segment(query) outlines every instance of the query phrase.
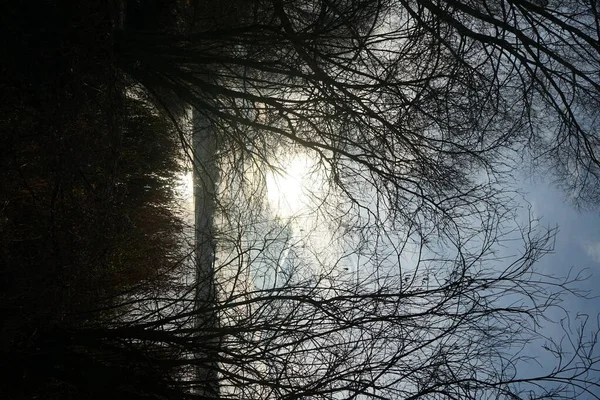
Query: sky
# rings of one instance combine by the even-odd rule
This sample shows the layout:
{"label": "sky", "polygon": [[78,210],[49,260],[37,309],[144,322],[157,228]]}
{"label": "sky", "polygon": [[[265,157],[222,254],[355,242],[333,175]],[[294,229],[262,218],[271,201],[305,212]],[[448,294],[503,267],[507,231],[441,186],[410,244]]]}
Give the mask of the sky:
{"label": "sky", "polygon": [[[596,212],[579,210],[567,200],[565,193],[550,182],[540,177],[522,177],[518,183],[519,190],[522,194],[521,204],[524,210],[530,209],[532,216],[539,220],[540,225],[549,229],[556,229],[554,251],[544,256],[536,265],[538,271],[561,278],[570,273],[572,277],[579,272],[588,277],[585,281],[578,283],[577,288],[589,292],[591,296],[600,296],[600,213]],[[543,334],[559,342],[565,335],[559,322],[566,317],[565,311],[569,314],[571,334],[575,333],[579,323],[578,315],[587,314],[590,318],[588,322],[588,335],[598,329],[597,316],[600,311],[600,298],[580,298],[576,296],[565,296],[562,304],[563,310],[556,308],[549,310],[547,315],[556,323],[548,323],[543,328]],[[541,340],[533,343],[521,353],[533,356],[536,360],[531,362],[532,366],[519,370],[526,376],[532,376],[556,366],[557,362],[544,348],[545,342]],[[281,180],[280,185],[287,194],[299,195],[292,186],[300,184],[300,178],[293,176],[291,180]],[[517,255],[522,248],[516,247],[511,252]],[[523,246],[521,242],[516,242],[516,246]],[[600,354],[598,349],[595,354]]]}
{"label": "sky", "polygon": [[[530,207],[533,216],[539,219],[540,224],[551,229],[557,228],[557,232],[554,252],[547,255],[538,262],[537,268],[546,273],[560,277],[572,271],[583,271],[591,277],[580,285],[580,289],[589,290],[596,295],[600,295],[600,216],[598,212],[580,211],[567,202],[564,192],[553,187],[551,183],[538,177],[534,178],[521,177],[518,186],[523,195],[521,204],[525,208]],[[314,177],[309,180],[306,176],[313,166],[305,157],[296,157],[285,161],[283,173],[266,177],[267,192],[265,200],[271,205],[274,218],[280,218],[285,221],[294,214],[306,212],[302,203],[302,187],[306,186],[312,190],[324,184]],[[598,306],[600,299],[583,299],[572,296],[564,299],[563,307],[573,317],[580,313],[588,314],[591,318],[590,322],[592,329],[596,324],[596,315],[600,310]],[[330,246],[329,240],[324,240],[324,233],[291,224],[292,242],[297,241],[298,247],[314,249],[320,246]],[[536,374],[536,368],[550,368],[557,364],[543,348],[544,342],[537,342],[523,350],[523,354],[534,356],[539,364],[535,367],[521,369],[522,373],[529,377]],[[544,334],[557,340],[564,336],[559,324],[548,324],[544,329]],[[549,316],[557,321],[565,316],[555,309],[554,314]],[[190,180],[184,180],[181,187],[190,187]],[[282,268],[287,259],[288,250],[282,260]],[[261,278],[262,285],[267,284],[266,275]],[[521,248],[515,247],[512,253],[517,254]],[[573,319],[573,328],[578,321]],[[260,286],[259,282],[253,282]]]}
{"label": "sky", "polygon": [[[551,182],[539,179],[523,178],[524,197],[531,205],[533,215],[541,219],[541,223],[545,226],[558,228],[554,253],[543,258],[540,262],[541,267],[551,273],[558,275],[565,275],[572,267],[576,270],[585,270],[592,277],[582,284],[582,289],[595,291],[595,295],[600,295],[600,214],[597,212],[577,210],[574,206],[567,201],[564,192],[554,187]],[[596,313],[600,310],[598,306],[600,299],[588,300],[572,300],[574,309],[581,311],[585,310]]]}
{"label": "sky", "polygon": [[[554,252],[545,256],[538,265],[540,269],[557,276],[563,276],[572,271],[582,271],[591,278],[582,283],[581,289],[591,291],[600,296],[600,212],[578,210],[566,198],[566,194],[549,181],[539,176],[527,176],[523,175],[519,178],[518,187],[522,195],[521,203],[524,209],[531,208],[532,215],[537,218],[542,226],[557,229]],[[297,213],[307,206],[302,204],[302,187],[307,186],[312,191],[324,182],[314,178],[305,178],[312,167],[305,156],[291,159],[284,173],[267,177],[268,199],[277,214],[285,218]],[[570,299],[568,308],[577,311],[583,311],[594,314],[600,310],[600,299],[575,299]]]}
{"label": "sky", "polygon": [[[523,193],[523,205],[530,205],[533,216],[540,219],[540,223],[544,226],[557,229],[554,251],[541,259],[537,264],[537,270],[562,278],[571,271],[572,275],[580,271],[589,278],[577,285],[578,289],[589,291],[590,298],[579,298],[575,296],[565,296],[562,305],[565,310],[553,309],[546,315],[556,321],[543,327],[543,334],[559,342],[565,335],[559,321],[569,314],[571,333],[575,333],[583,315],[589,316],[587,331],[587,339],[598,329],[598,315],[600,311],[600,298],[592,298],[600,296],[600,212],[580,211],[566,200],[566,194],[546,179],[522,177],[520,182]],[[528,374],[545,367],[547,371],[556,365],[556,360],[547,352],[543,350],[544,343],[539,342],[531,345],[523,352],[533,356],[537,359],[531,362],[531,368],[524,372]],[[600,349],[595,350],[596,355],[600,354]]]}

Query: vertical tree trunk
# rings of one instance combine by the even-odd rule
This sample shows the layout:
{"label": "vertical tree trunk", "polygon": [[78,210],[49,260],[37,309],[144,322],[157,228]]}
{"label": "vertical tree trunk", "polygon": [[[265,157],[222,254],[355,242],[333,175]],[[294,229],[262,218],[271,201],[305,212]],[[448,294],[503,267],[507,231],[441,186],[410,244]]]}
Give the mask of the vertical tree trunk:
{"label": "vertical tree trunk", "polygon": [[[197,380],[206,382],[204,395],[208,397],[218,397],[219,389],[217,379],[216,364],[219,348],[219,340],[214,338],[214,331],[218,328],[219,322],[216,312],[202,310],[213,309],[216,297],[214,277],[215,251],[215,241],[213,227],[213,223],[215,208],[216,184],[218,179],[218,171],[216,160],[217,141],[215,129],[194,109],[193,114],[194,179],[195,221],[195,241],[197,288],[196,295],[196,306],[198,313],[195,323],[198,330],[198,340],[202,340],[206,349],[206,358],[213,361],[197,368]],[[209,335],[210,339],[202,338]],[[206,335],[201,334],[204,330]]]}

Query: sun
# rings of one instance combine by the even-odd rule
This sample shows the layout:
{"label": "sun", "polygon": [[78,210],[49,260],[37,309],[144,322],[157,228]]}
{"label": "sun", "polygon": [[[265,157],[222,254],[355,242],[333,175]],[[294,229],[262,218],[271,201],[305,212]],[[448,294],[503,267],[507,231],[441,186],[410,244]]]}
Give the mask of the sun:
{"label": "sun", "polygon": [[308,211],[310,206],[310,194],[313,193],[315,188],[314,173],[315,162],[307,154],[299,153],[288,157],[281,163],[286,166],[277,172],[272,170],[268,172],[266,177],[267,193],[267,199],[276,214],[280,217],[285,218],[289,218],[302,213]]}

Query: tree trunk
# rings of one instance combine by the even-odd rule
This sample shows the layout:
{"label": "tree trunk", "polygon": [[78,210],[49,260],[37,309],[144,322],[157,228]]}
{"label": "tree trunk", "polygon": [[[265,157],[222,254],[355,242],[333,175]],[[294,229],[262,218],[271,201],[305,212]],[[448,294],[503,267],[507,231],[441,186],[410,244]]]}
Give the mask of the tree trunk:
{"label": "tree trunk", "polygon": [[218,171],[216,161],[217,140],[214,128],[194,109],[193,116],[194,177],[195,224],[196,273],[197,277],[196,306],[199,311],[195,324],[197,329],[201,330],[206,329],[211,338],[207,338],[207,351],[206,358],[215,360],[197,368],[198,380],[206,382],[204,395],[208,397],[218,397],[219,390],[217,381],[216,364],[217,354],[219,347],[219,340],[214,337],[214,329],[218,327],[218,316],[214,310],[203,314],[202,309],[214,309],[216,298],[214,276],[215,252],[215,243],[213,227],[213,223],[215,208],[216,184],[218,179]]}

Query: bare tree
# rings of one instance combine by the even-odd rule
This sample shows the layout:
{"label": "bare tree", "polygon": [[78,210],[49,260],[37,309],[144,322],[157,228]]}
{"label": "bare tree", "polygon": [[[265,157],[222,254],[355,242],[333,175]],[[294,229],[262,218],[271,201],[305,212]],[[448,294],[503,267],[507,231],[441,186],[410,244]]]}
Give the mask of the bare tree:
{"label": "bare tree", "polygon": [[[576,398],[584,395],[598,399],[596,336],[586,337],[586,320],[574,334],[565,326],[565,341],[545,336],[540,328],[549,310],[559,306],[562,295],[575,294],[580,275],[560,281],[536,271],[535,263],[552,248],[552,234],[534,226],[514,227],[511,198],[505,187],[524,148],[533,159],[551,163],[577,202],[589,200],[598,187],[597,134],[598,92],[598,9],[594,2],[375,0],[275,1],[254,1],[251,13],[229,25],[176,33],[127,32],[119,44],[120,67],[144,87],[169,114],[169,95],[189,104],[214,131],[214,157],[220,166],[220,194],[214,202],[216,255],[215,283],[219,296],[203,307],[182,308],[104,331],[102,341],[121,339],[136,348],[145,342],[176,349],[177,358],[157,360],[157,364],[179,369],[165,385],[184,389],[181,396],[206,397],[206,382],[188,371],[200,365],[218,373],[222,397],[301,398]],[[265,174],[283,168],[282,154],[301,151],[313,158],[329,189],[311,195],[319,204],[312,216],[327,224],[332,243],[328,252],[303,247],[294,222],[272,219],[257,198],[264,197]],[[529,373],[522,347],[541,340],[557,361],[552,369]],[[190,317],[219,314],[219,326],[190,327]],[[517,239],[523,244],[522,253],[510,259],[501,253],[503,243]],[[189,297],[179,296],[176,301],[189,304]]]}
{"label": "bare tree", "polygon": [[[197,307],[193,296],[173,293],[160,301],[180,306],[165,306],[134,321],[128,319],[114,326],[70,332],[67,348],[110,349],[142,375],[152,376],[152,386],[146,380],[126,375],[131,393],[147,393],[148,398],[212,398],[208,376],[217,375],[221,398],[365,398],[378,399],[397,398],[448,399],[465,398],[598,398],[596,334],[588,337],[586,323],[565,325],[562,338],[543,334],[549,309],[560,306],[561,297],[575,294],[581,275],[559,280],[535,270],[535,263],[552,248],[552,232],[538,231],[533,224],[520,231],[495,234],[485,230],[485,240],[466,240],[450,252],[435,254],[426,251],[423,242],[414,250],[422,254],[400,267],[398,261],[406,258],[409,236],[402,243],[391,233],[383,233],[379,245],[345,249],[328,265],[322,256],[301,248],[290,224],[275,220],[259,222],[265,215],[240,213],[240,219],[229,213],[229,244],[224,229],[220,232],[221,243],[214,279],[219,294],[211,306]],[[556,359],[551,369],[531,367],[531,356],[522,348],[533,345]],[[513,241],[520,237],[526,245],[522,254],[509,260],[495,253],[504,240]],[[365,261],[352,266],[362,270],[346,272],[343,261],[360,254]],[[196,323],[218,313],[220,326]],[[197,374],[198,368],[213,372]],[[400,246],[390,248],[394,241]]]}

